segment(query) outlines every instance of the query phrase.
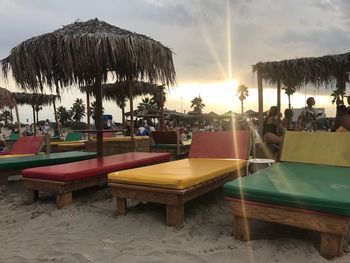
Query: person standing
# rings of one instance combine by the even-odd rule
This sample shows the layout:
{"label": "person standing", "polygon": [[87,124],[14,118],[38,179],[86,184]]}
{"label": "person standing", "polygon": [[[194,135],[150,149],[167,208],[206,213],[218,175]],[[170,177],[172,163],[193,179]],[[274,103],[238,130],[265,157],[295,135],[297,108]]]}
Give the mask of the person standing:
{"label": "person standing", "polygon": [[317,129],[317,117],[318,117],[323,114],[321,112],[317,113],[314,107],[315,103],[315,101],[314,97],[309,97],[306,102],[307,104],[307,106],[303,108],[303,109],[298,119],[299,119],[300,123],[301,129],[307,131],[316,131]]}

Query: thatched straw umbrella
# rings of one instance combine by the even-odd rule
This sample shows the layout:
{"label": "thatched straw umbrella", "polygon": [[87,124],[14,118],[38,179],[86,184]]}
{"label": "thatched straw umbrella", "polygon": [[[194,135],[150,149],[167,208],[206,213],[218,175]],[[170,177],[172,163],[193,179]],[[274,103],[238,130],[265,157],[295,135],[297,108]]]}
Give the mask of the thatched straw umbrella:
{"label": "thatched straw umbrella", "polygon": [[286,87],[299,88],[303,85],[307,85],[310,84],[318,87],[321,85],[334,85],[345,89],[346,82],[349,82],[350,62],[350,53],[344,53],[346,54],[330,55],[319,57],[314,57],[293,59],[270,62],[260,62],[254,65],[253,66],[253,72],[257,72],[258,80],[259,104],[259,123],[262,128],[263,103],[263,80],[268,84],[277,86],[277,96],[278,106],[280,109],[280,98],[281,84]]}
{"label": "thatched straw umbrella", "polygon": [[11,94],[13,95],[13,97],[17,104],[24,105],[28,105],[32,106],[33,113],[34,131],[34,135],[38,134],[37,133],[36,128],[36,124],[38,120],[36,120],[35,115],[35,107],[38,106],[42,106],[53,105],[54,109],[55,120],[58,126],[58,122],[56,108],[55,102],[60,99],[60,97],[56,95],[49,94],[33,93],[15,92]]}
{"label": "thatched straw umbrella", "polygon": [[0,108],[8,107],[11,108],[15,108],[17,122],[19,135],[21,135],[21,125],[19,117],[18,107],[16,102],[13,97],[13,95],[9,90],[0,87]]}
{"label": "thatched straw umbrella", "polygon": [[97,149],[99,157],[103,155],[103,140],[102,103],[101,84],[107,81],[108,73],[112,72],[116,79],[130,82],[130,97],[133,97],[132,81],[146,79],[151,82],[159,82],[166,85],[171,85],[175,83],[175,71],[173,63],[171,50],[160,43],[146,36],[128,31],[111,25],[105,22],[95,19],[84,22],[76,22],[55,31],[26,40],[11,50],[10,56],[3,60],[2,70],[6,78],[10,68],[16,81],[23,89],[42,89],[45,84],[51,87],[55,85],[57,91],[61,87],[77,84],[81,86],[94,85],[94,94],[96,98],[97,113],[96,120],[98,129],[97,136]]}
{"label": "thatched straw umbrella", "polygon": [[[125,81],[122,81],[109,84],[104,84],[101,86],[102,90],[102,94],[105,99],[116,102],[118,106],[122,111],[122,118],[123,128],[125,128],[125,101],[129,99],[130,103],[133,98],[130,97],[129,87],[130,83]],[[161,85],[159,85],[152,83],[140,81],[133,81],[133,92],[134,98],[140,96],[153,95],[156,100],[160,96],[161,92],[163,95],[165,87]],[[86,92],[88,97],[93,91],[93,86],[86,86],[84,87],[80,87],[80,92]],[[164,107],[164,98],[163,101],[157,103],[162,110]]]}

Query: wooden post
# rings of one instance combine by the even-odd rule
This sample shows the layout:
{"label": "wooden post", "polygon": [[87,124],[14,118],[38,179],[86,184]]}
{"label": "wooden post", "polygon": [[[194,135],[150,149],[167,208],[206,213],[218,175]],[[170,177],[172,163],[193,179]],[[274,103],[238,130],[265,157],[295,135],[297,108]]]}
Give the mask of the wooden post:
{"label": "wooden post", "polygon": [[58,134],[61,134],[60,127],[58,119],[56,105],[55,106],[55,101],[53,101],[53,105],[54,111],[55,121],[57,126]]}
{"label": "wooden post", "polygon": [[[89,92],[86,92],[86,96],[87,110],[87,129],[90,130],[90,113],[91,115],[90,106],[90,96]],[[90,139],[90,133],[87,133],[88,139],[89,141]]]}
{"label": "wooden post", "polygon": [[19,114],[17,103],[14,104],[16,116],[18,128],[19,136],[23,135],[22,134],[21,129],[21,124]]}
{"label": "wooden post", "polygon": [[180,226],[183,224],[184,218],[184,204],[181,204],[177,205],[166,205],[166,224],[170,226]]}
{"label": "wooden post", "polygon": [[101,78],[102,77],[98,76],[95,82],[94,89],[96,100],[96,114],[97,142],[97,156],[99,157],[103,157],[103,128],[102,109],[102,95],[101,82]]}
{"label": "wooden post", "polygon": [[129,89],[130,109],[131,125],[131,141],[134,142],[134,123],[133,106],[133,84],[130,80],[129,85]]}
{"label": "wooden post", "polygon": [[259,121],[259,131],[262,136],[263,124],[263,87],[262,76],[260,71],[257,72],[258,84],[258,99],[259,115],[258,113]]}
{"label": "wooden post", "polygon": [[122,114],[122,120],[123,134],[124,136],[124,131],[126,130],[126,126],[125,115],[125,104],[123,104],[121,108]]}
{"label": "wooden post", "polygon": [[278,111],[280,114],[281,110],[281,83],[279,80],[277,83],[277,105]]}
{"label": "wooden post", "polygon": [[162,87],[161,92],[161,99],[160,97],[161,105],[161,124],[160,122],[161,131],[164,131],[165,129],[164,114],[164,91]]}
{"label": "wooden post", "polygon": [[234,237],[238,240],[244,241],[248,241],[251,240],[251,231],[249,219],[238,216],[234,216]]}
{"label": "wooden post", "polygon": [[34,128],[33,126],[34,130],[34,136],[38,135],[37,134],[36,126],[35,111],[34,105],[32,105],[33,115],[33,122]]}
{"label": "wooden post", "polygon": [[125,198],[118,198],[117,196],[116,201],[116,214],[119,215],[126,215],[127,207],[127,202]]}

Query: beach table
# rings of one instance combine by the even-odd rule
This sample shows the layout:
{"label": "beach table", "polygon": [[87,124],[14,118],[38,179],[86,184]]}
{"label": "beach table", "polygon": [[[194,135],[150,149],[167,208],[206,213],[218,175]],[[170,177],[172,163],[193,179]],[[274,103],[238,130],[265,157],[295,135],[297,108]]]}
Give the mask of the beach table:
{"label": "beach table", "polygon": [[225,197],[231,204],[231,210],[234,217],[234,235],[236,239],[246,241],[251,239],[250,219],[256,219],[276,223],[294,226],[319,232],[321,236],[320,254],[328,259],[341,255],[343,242],[348,233],[348,225],[350,221],[350,152],[347,147],[350,143],[350,134],[322,132],[286,132],[282,149],[281,162],[243,178],[239,178],[225,185],[224,189]]}
{"label": "beach table", "polygon": [[97,156],[95,152],[87,152],[73,151],[71,152],[44,154],[25,156],[9,158],[0,158],[0,184],[6,184],[8,180],[8,177],[12,175],[16,175],[20,174],[21,170],[24,169],[34,167],[52,165],[72,162],[94,158]]}

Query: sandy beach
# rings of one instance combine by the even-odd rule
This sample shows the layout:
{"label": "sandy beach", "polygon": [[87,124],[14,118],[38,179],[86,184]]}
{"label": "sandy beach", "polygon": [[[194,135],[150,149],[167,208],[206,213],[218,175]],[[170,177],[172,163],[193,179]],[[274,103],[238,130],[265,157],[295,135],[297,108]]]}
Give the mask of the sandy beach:
{"label": "sandy beach", "polygon": [[[229,213],[228,203],[224,200],[220,189],[188,203],[185,207],[185,225],[181,228],[166,227],[165,222],[164,208],[160,205],[139,203],[133,201],[128,203],[131,208],[127,216],[115,217],[114,212],[115,203],[108,188],[97,187],[73,193],[74,204],[57,211],[53,196],[41,196],[40,200],[30,205],[24,205],[24,187],[20,181],[11,181],[8,186],[0,186],[0,234],[1,238],[0,255],[0,262],[8,263],[23,262],[140,262],[294,262],[328,262],[318,253],[319,235],[314,232],[295,228],[256,221],[253,222],[253,241],[246,243],[234,240],[232,236],[232,217]],[[350,262],[350,255],[345,252],[343,256],[332,261],[334,262]],[[344,250],[349,251],[349,245]]]}

